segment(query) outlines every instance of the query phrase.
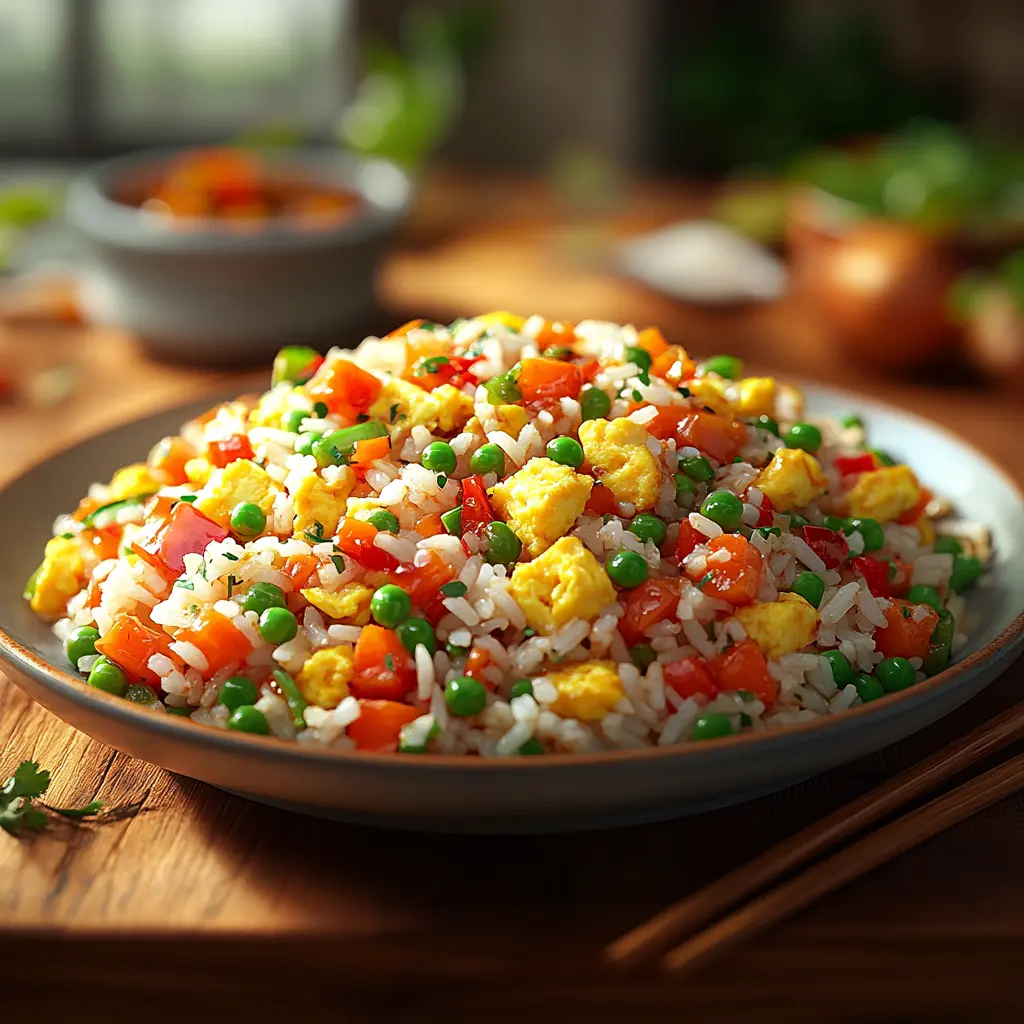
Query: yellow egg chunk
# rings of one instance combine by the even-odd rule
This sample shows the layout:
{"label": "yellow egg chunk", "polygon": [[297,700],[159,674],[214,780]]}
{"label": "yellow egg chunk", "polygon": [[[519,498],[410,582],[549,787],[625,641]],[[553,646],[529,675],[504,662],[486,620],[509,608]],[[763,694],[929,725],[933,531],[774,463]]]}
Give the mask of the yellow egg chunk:
{"label": "yellow egg chunk", "polygon": [[524,467],[492,489],[491,498],[495,509],[518,536],[531,556],[537,557],[568,532],[582,512],[593,486],[592,478],[544,457],[537,457],[530,460]]}
{"label": "yellow egg chunk", "polygon": [[466,429],[482,433],[499,430],[504,432],[517,439],[519,434],[529,421],[529,415],[522,406],[510,405],[482,405],[477,407],[480,415],[468,421]]}
{"label": "yellow egg chunk", "polygon": [[662,473],[657,459],[647,447],[649,435],[644,427],[626,418],[611,420],[596,419],[583,422],[579,429],[579,438],[585,457],[603,485],[607,486],[617,501],[633,503],[637,512],[653,508],[661,491]]}
{"label": "yellow egg chunk", "polygon": [[848,496],[851,517],[872,517],[882,523],[892,521],[919,504],[922,492],[914,472],[906,464],[883,467],[860,475]]}
{"label": "yellow egg chunk", "polygon": [[524,317],[505,311],[492,311],[475,317],[476,320],[482,321],[488,326],[503,326],[514,331],[520,332],[526,321]]}
{"label": "yellow egg chunk", "polygon": [[820,465],[814,457],[801,449],[781,448],[774,455],[752,484],[769,498],[776,509],[782,511],[803,507],[820,496],[826,491],[828,483]]}
{"label": "yellow egg chunk", "polygon": [[300,691],[308,702],[324,709],[333,709],[349,694],[348,684],[354,673],[354,649],[348,644],[316,651],[304,664],[295,677],[295,681]]}
{"label": "yellow egg chunk", "polygon": [[214,472],[202,489],[194,507],[204,515],[225,527],[229,527],[231,514],[235,506],[241,502],[250,502],[259,506],[268,518],[272,511],[275,497],[280,491],[280,487],[267,472],[248,459],[236,459],[225,467]]}
{"label": "yellow egg chunk", "polygon": [[71,538],[53,537],[44,548],[44,559],[35,577],[34,589],[30,598],[30,606],[33,611],[47,619],[56,620],[64,613],[68,600],[82,588],[85,577],[84,565],[79,540]]}
{"label": "yellow egg chunk", "polygon": [[547,671],[545,675],[559,694],[550,709],[559,716],[584,721],[597,721],[613,710],[623,696],[624,692],[615,661],[597,660],[578,664],[562,669]]}
{"label": "yellow egg chunk", "polygon": [[347,498],[355,482],[355,474],[346,466],[335,482],[329,484],[316,474],[305,477],[293,495],[293,506],[294,510],[293,531],[297,534],[317,531],[316,522],[322,525],[321,535],[326,538],[333,534],[345,512]]}
{"label": "yellow egg chunk", "polygon": [[769,603],[755,602],[736,611],[735,618],[740,622],[747,634],[761,649],[768,659],[777,659],[783,655],[797,651],[814,642],[819,622],[819,614],[808,602],[798,595],[790,593],[780,593],[777,600]]}
{"label": "yellow egg chunk", "polygon": [[397,377],[391,377],[385,381],[377,398],[368,410],[368,415],[385,423],[393,440],[410,431],[412,427],[422,425],[430,429],[437,427],[441,406],[440,400],[431,393],[425,391],[417,385]]}
{"label": "yellow egg chunk", "polygon": [[124,467],[115,473],[109,485],[109,501],[121,500],[131,497],[150,494],[158,490],[163,485],[151,473],[148,466],[142,462]]}
{"label": "yellow egg chunk", "polygon": [[726,389],[728,382],[716,377],[703,377],[690,380],[686,386],[689,390],[693,399],[700,405],[708,407],[718,414],[731,417],[733,409],[732,404],[726,395]]}
{"label": "yellow egg chunk", "polygon": [[345,585],[333,594],[319,587],[308,588],[301,590],[302,596],[311,604],[330,618],[347,624],[363,626],[369,622],[371,600],[374,592],[372,588],[359,583],[352,582]]}
{"label": "yellow egg chunk", "polygon": [[454,433],[460,431],[473,415],[474,405],[472,396],[465,394],[451,384],[444,384],[434,389],[431,393],[438,401],[437,426],[443,433]]}
{"label": "yellow egg chunk", "polygon": [[510,592],[523,611],[529,626],[540,633],[549,634],[576,618],[591,620],[604,608],[616,601],[616,592],[606,572],[591,552],[576,537],[563,537],[531,562],[517,564],[510,582]]}
{"label": "yellow egg chunk", "polygon": [[184,465],[184,471],[189,482],[196,486],[202,486],[208,481],[213,471],[213,465],[204,457],[199,457],[188,460]]}
{"label": "yellow egg chunk", "polygon": [[[258,426],[274,428],[280,428],[284,414],[289,410],[289,398],[293,391],[291,385],[279,385],[261,396],[258,402],[249,414],[248,420],[249,426]],[[314,415],[309,412],[310,418]]]}
{"label": "yellow egg chunk", "polygon": [[733,403],[733,409],[737,415],[747,418],[755,418],[762,415],[773,416],[775,407],[776,381],[769,377],[752,377],[739,380],[737,387],[737,395]]}

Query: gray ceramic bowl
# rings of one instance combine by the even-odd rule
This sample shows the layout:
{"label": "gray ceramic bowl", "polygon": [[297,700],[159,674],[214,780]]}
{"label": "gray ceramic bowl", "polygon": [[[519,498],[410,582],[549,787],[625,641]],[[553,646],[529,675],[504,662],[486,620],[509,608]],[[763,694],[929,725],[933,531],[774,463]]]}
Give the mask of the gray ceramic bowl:
{"label": "gray ceramic bowl", "polygon": [[782,787],[874,751],[922,729],[962,704],[1008,668],[1024,642],[1024,500],[1011,482],[981,454],[937,426],[876,403],[825,389],[807,388],[810,411],[828,416],[859,410],[875,443],[912,463],[925,483],[952,498],[964,516],[990,525],[997,555],[994,571],[971,595],[970,644],[959,663],[913,688],[841,714],[786,729],[676,747],[580,756],[545,756],[500,760],[430,755],[382,755],[321,750],[196,725],[173,716],[149,712],[89,687],[68,671],[61,647],[45,624],[34,617],[21,597],[22,583],[35,568],[56,514],[74,507],[91,480],[108,479],[116,467],[136,460],[151,444],[219,397],[118,428],[59,454],[16,479],[0,497],[0,657],[12,678],[37,700],[71,724],[106,743],[167,769],[266,801],[348,820],[450,831],[548,831],[673,817],[746,799]]}
{"label": "gray ceramic bowl", "polygon": [[83,274],[82,301],[89,319],[131,330],[156,354],[205,362],[256,361],[285,343],[333,341],[341,332],[361,326],[374,305],[374,273],[410,202],[411,179],[395,165],[381,160],[365,160],[337,151],[292,151],[265,159],[299,171],[312,178],[357,192],[364,207],[353,219],[334,228],[311,230],[276,222],[256,232],[240,233],[212,225],[174,231],[138,210],[111,198],[120,183],[145,176],[178,154],[167,150],[121,156],[88,170],[73,181],[67,196],[67,218],[86,244],[88,257]]}

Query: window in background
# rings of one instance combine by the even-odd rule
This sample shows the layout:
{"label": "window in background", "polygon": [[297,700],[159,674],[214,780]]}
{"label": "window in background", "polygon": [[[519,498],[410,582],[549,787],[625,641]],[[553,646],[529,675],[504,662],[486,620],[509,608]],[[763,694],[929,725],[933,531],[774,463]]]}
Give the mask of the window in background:
{"label": "window in background", "polygon": [[0,138],[48,139],[58,135],[64,118],[65,85],[62,59],[66,38],[64,0],[0,0]]}

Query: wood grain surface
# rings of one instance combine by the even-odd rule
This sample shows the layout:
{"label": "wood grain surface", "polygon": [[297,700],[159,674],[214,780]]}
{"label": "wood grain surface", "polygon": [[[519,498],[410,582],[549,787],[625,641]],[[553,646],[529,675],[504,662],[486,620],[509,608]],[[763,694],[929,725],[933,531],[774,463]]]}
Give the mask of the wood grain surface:
{"label": "wood grain surface", "polygon": [[[227,1018],[461,1020],[557,1020],[957,1021],[1021,1019],[1024,960],[1024,797],[1012,798],[866,877],[681,983],[647,972],[620,976],[601,965],[598,950],[616,935],[1019,699],[1024,681],[1019,662],[978,699],[934,727],[886,751],[761,800],[678,822],[556,837],[460,837],[392,832],[309,819],[260,806],[130,759],[70,729],[0,677],[0,775],[29,757],[53,771],[52,797],[59,801],[143,802],[136,818],[102,825],[58,828],[26,841],[0,834],[0,959],[8,979],[1,1005],[40,1020],[175,1020],[203,1003]],[[665,186],[636,192],[616,217],[583,222],[535,186],[441,181],[430,188],[407,240],[382,271],[380,327],[413,315],[443,318],[495,308],[661,324],[667,334],[700,352],[737,351],[757,370],[768,369],[859,389],[947,424],[1024,481],[1024,400],[951,380],[874,379],[862,368],[838,360],[815,324],[794,304],[708,313],[688,308],[609,275],[603,261],[607,240],[700,208],[699,196]],[[64,362],[79,368],[74,394],[57,409],[0,404],[0,477],[7,478],[55,446],[226,382],[228,375],[149,362],[133,340],[109,331],[38,324],[0,328],[0,366],[17,380]]]}

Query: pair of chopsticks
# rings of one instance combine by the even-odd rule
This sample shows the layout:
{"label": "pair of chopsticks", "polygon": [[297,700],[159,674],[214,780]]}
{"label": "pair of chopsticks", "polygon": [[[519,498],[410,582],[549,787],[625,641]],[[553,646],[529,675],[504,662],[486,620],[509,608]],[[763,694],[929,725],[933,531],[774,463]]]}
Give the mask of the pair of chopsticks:
{"label": "pair of chopsticks", "polygon": [[[604,951],[609,962],[628,967],[653,957],[681,939],[686,939],[663,956],[662,967],[673,975],[685,973],[935,835],[1024,788],[1024,754],[1016,756],[839,850],[771,890],[766,888],[786,874],[804,866],[868,826],[896,812],[963,771],[1024,736],[1024,704],[1002,714],[940,750],[895,777],[689,897],[677,903],[616,940]],[[768,890],[709,926],[703,927],[751,895]]]}

